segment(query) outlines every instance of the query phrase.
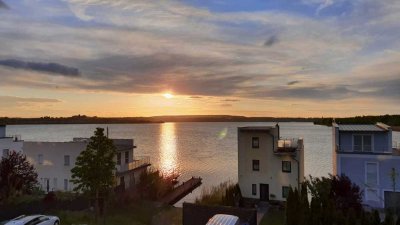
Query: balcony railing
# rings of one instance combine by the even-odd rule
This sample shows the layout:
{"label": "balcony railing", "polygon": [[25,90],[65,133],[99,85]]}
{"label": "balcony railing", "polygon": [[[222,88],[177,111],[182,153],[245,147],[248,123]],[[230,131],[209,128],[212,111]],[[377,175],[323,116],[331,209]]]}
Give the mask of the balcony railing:
{"label": "balcony railing", "polygon": [[117,165],[117,170],[119,173],[128,171],[145,166],[150,165],[150,157],[148,156],[143,156],[139,157],[135,157],[135,159],[134,161],[127,164],[119,165]]}
{"label": "balcony railing", "polygon": [[296,138],[292,138],[290,139],[279,139],[278,141],[277,150],[275,153],[279,154],[286,153],[295,153],[296,151],[300,146],[299,142],[300,140]]}
{"label": "balcony railing", "polygon": [[338,152],[351,153],[351,152],[358,153],[386,153],[390,154],[392,151],[392,149],[388,146],[383,146],[385,145],[380,146],[362,145],[336,145],[336,149],[334,149]]}

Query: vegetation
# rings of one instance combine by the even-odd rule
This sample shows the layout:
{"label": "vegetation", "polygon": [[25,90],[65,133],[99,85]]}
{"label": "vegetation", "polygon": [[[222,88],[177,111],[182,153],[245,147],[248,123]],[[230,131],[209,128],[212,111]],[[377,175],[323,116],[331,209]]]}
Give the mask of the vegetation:
{"label": "vegetation", "polygon": [[[335,118],[336,123],[341,124],[374,124],[378,122],[381,122],[391,126],[400,126],[400,115],[382,115],[378,116],[361,116],[342,118]],[[333,122],[333,118],[322,118],[313,122],[317,124],[331,126],[332,122]]]}
{"label": "vegetation", "polygon": [[171,191],[174,187],[174,179],[173,175],[169,176],[166,176],[160,173],[160,171],[151,169],[144,172],[140,175],[140,182],[138,185],[138,190],[141,198],[149,200],[157,200],[161,198]]}
{"label": "vegetation", "polygon": [[116,163],[114,160],[116,153],[116,149],[111,139],[110,139],[104,135],[104,129],[100,128],[97,128],[90,140],[87,146],[86,150],[82,151],[76,160],[75,167],[71,170],[72,174],[72,181],[76,186],[74,190],[77,191],[89,194],[90,197],[95,199],[95,215],[99,215],[100,211],[100,199],[104,199],[112,190],[115,185],[115,177]]}
{"label": "vegetation", "polygon": [[271,211],[267,212],[261,220],[260,225],[284,225],[285,223],[285,219],[284,221],[285,215],[286,214],[282,211],[274,211],[270,212]]}
{"label": "vegetation", "polygon": [[19,152],[11,151],[7,157],[3,157],[0,162],[0,201],[3,201],[15,196],[21,196],[19,195],[29,194],[33,192],[37,184],[37,174],[33,166],[27,160],[26,156]]}
{"label": "vegetation", "polygon": [[240,189],[238,184],[235,184],[229,181],[221,183],[217,186],[214,186],[210,188],[204,188],[202,191],[201,197],[200,198],[196,198],[196,204],[211,205],[235,206],[237,206],[241,205],[241,201],[242,197]]}

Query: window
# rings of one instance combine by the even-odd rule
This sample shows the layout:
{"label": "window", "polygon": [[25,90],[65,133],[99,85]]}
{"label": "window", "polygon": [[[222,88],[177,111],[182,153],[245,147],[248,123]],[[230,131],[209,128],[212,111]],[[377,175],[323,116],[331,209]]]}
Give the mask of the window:
{"label": "window", "polygon": [[64,155],[64,164],[65,166],[69,166],[70,164],[70,156],[68,155]]}
{"label": "window", "polygon": [[68,179],[64,179],[64,191],[68,191]]}
{"label": "window", "polygon": [[43,156],[44,155],[40,154],[38,156],[38,162],[41,166],[43,163]]}
{"label": "window", "polygon": [[259,148],[259,137],[252,137],[252,148]]}
{"label": "window", "polygon": [[376,162],[367,162],[366,165],[365,171],[366,175],[365,180],[366,178],[366,184],[369,186],[376,186],[378,183],[378,166]]}
{"label": "window", "polygon": [[282,186],[282,198],[287,198],[289,193],[290,187],[286,186]]}
{"label": "window", "polygon": [[3,155],[1,155],[5,158],[7,158],[9,155],[9,149],[3,149]]}
{"label": "window", "polygon": [[58,185],[57,184],[57,178],[53,178],[53,190],[57,190],[58,186],[57,188]]}
{"label": "window", "polygon": [[358,151],[371,152],[372,150],[372,136],[370,135],[354,135],[353,138],[353,149],[354,151]]}
{"label": "window", "polygon": [[291,172],[291,161],[282,161],[282,172],[289,173]]}
{"label": "window", "polygon": [[259,171],[259,160],[254,160],[253,159],[252,164],[253,171]]}
{"label": "window", "polygon": [[125,162],[126,164],[129,163],[129,151],[126,151],[125,154]]}
{"label": "window", "polygon": [[257,195],[257,185],[256,184],[252,184],[252,195]]}
{"label": "window", "polygon": [[380,200],[380,196],[379,198],[378,191],[375,189],[373,189],[367,188],[365,194],[367,195],[365,196],[367,201],[374,201],[379,202]]}
{"label": "window", "polygon": [[117,154],[117,165],[121,165],[121,154],[119,151]]}

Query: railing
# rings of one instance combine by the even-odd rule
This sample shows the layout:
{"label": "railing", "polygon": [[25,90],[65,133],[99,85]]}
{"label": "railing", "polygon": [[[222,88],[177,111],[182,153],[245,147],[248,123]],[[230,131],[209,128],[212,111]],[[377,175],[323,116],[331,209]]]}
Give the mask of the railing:
{"label": "railing", "polygon": [[338,152],[343,152],[348,153],[346,152],[363,153],[391,153],[392,151],[392,149],[388,146],[381,145],[377,146],[367,145],[336,145],[336,149],[334,149]]}
{"label": "railing", "polygon": [[117,165],[117,171],[119,172],[123,172],[135,169],[146,165],[150,165],[150,157],[148,156],[141,156],[139,157],[135,157],[135,159],[134,161],[127,164],[119,165]]}
{"label": "railing", "polygon": [[274,153],[293,153],[300,147],[299,144],[299,139],[295,138],[288,139],[288,138],[286,139],[280,139],[278,140],[277,151]]}
{"label": "railing", "polygon": [[400,142],[398,142],[394,141],[392,144],[392,148],[395,149],[400,150]]}

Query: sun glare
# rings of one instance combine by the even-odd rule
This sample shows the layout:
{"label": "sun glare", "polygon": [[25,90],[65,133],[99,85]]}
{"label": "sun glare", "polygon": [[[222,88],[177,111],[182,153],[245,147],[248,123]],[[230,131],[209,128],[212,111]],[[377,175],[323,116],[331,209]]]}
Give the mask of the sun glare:
{"label": "sun glare", "polygon": [[167,99],[170,99],[174,97],[171,93],[166,93],[162,95]]}

